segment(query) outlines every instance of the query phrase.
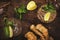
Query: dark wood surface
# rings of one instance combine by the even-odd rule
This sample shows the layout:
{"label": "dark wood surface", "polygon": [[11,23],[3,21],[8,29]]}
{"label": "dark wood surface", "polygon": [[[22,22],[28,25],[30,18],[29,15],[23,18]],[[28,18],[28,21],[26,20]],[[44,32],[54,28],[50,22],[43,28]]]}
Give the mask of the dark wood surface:
{"label": "dark wood surface", "polygon": [[[34,25],[41,24],[44,25],[49,31],[49,35],[52,36],[54,38],[54,40],[60,40],[60,9],[59,10],[57,10],[57,16],[56,19],[52,22],[47,24],[46,23],[42,23],[40,20],[39,21],[36,15],[37,15],[37,11],[40,6],[45,3],[44,0],[34,0],[37,3],[38,8],[35,10],[34,11],[28,11],[26,14],[23,15],[23,18],[22,21],[21,21],[22,23],[21,24],[22,24],[22,28],[23,29],[20,35],[16,37],[14,37],[10,39],[6,39],[6,40],[28,40],[24,37],[25,33],[26,33],[31,30],[29,29],[30,25],[34,24]],[[3,27],[2,26],[3,26],[3,23],[1,19],[3,19],[3,16],[6,16],[11,18],[11,17],[14,17],[15,18],[14,15],[15,12],[14,12],[14,7],[20,6],[21,4],[25,4],[25,7],[30,0],[11,0],[10,2],[12,3],[6,7],[7,11],[3,13],[2,16],[0,15],[1,17],[0,17],[0,30],[2,30]],[[0,33],[3,31],[0,31]],[[1,35],[1,34],[0,34]],[[0,38],[1,38],[1,37]]]}

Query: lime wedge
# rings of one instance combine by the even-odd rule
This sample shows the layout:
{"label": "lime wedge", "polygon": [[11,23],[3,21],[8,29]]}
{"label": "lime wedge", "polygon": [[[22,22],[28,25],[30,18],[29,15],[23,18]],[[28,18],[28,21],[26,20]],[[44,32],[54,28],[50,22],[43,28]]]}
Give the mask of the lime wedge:
{"label": "lime wedge", "polygon": [[4,32],[7,38],[8,36],[9,38],[9,31],[8,27],[6,27],[4,28]]}

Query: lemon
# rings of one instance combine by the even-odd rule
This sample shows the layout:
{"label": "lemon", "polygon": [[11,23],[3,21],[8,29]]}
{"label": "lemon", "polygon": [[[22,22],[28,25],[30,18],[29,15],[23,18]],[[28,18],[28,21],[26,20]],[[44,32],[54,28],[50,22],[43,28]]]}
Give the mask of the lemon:
{"label": "lemon", "polygon": [[37,7],[36,3],[34,1],[30,1],[27,5],[27,10],[35,10]]}
{"label": "lemon", "polygon": [[48,21],[50,17],[51,13],[49,12],[47,12],[44,16],[44,21]]}
{"label": "lemon", "polygon": [[9,36],[10,38],[13,37],[13,30],[11,26],[9,26],[9,30],[10,34]]}

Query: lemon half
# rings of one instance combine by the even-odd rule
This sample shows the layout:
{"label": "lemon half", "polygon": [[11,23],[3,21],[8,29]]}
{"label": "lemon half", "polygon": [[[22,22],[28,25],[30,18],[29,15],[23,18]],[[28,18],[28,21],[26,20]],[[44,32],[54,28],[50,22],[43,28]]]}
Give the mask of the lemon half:
{"label": "lemon half", "polygon": [[27,5],[27,10],[35,10],[37,7],[36,3],[34,1],[30,1]]}

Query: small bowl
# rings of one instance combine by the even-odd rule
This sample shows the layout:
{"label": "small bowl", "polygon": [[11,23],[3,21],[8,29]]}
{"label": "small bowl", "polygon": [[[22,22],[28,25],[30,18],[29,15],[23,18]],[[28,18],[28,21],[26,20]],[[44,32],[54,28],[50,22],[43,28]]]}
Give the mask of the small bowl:
{"label": "small bowl", "polygon": [[53,21],[55,20],[53,19],[55,19],[57,14],[56,10],[53,12],[51,12],[51,15],[48,21],[45,21],[44,19],[44,15],[48,12],[44,10],[43,7],[44,7],[48,4],[45,4],[43,5],[39,8],[37,14],[38,12],[37,16],[40,21],[44,23],[49,23]]}
{"label": "small bowl", "polygon": [[14,24],[13,29],[13,36],[15,37],[21,34],[22,31],[21,22],[20,20],[13,18],[9,18],[9,21],[11,21],[14,23],[13,26]]}
{"label": "small bowl", "polygon": [[[1,39],[5,39],[16,37],[20,35],[22,31],[21,21],[17,19],[13,18],[7,18],[7,21],[8,25],[7,26],[4,20],[3,19],[4,26],[1,31],[2,31],[2,35],[1,33],[2,37]],[[12,37],[9,36],[10,33],[8,27],[9,29],[9,25],[12,29],[13,34]],[[12,26],[8,24],[11,24],[12,21],[13,23],[13,25]],[[9,20],[9,23],[8,22]],[[8,29],[8,30],[7,31],[7,29]]]}

